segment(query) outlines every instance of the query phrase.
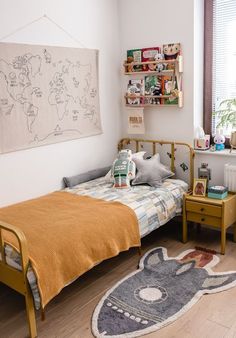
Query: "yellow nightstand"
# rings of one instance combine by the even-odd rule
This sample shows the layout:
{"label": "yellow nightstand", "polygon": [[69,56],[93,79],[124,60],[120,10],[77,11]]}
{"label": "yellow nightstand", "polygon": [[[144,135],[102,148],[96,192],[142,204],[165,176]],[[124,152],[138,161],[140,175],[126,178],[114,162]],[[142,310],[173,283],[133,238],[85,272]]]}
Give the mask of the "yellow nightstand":
{"label": "yellow nightstand", "polygon": [[218,199],[214,199],[206,197],[199,197],[193,196],[189,194],[185,194],[183,200],[183,243],[187,242],[187,222],[190,221],[195,222],[200,224],[204,224],[212,226],[216,228],[221,229],[221,254],[225,254],[226,234],[226,229],[235,223],[234,230],[234,241],[236,242],[236,194],[228,194],[228,196],[222,200]]}

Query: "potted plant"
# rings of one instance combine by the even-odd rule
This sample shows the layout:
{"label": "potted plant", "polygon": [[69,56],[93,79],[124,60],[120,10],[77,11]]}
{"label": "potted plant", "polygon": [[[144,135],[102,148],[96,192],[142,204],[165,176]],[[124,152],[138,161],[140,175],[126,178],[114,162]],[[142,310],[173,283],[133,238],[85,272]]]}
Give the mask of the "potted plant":
{"label": "potted plant", "polygon": [[217,117],[218,118],[218,122],[216,128],[219,129],[224,127],[228,128],[231,124],[232,128],[232,129],[230,141],[231,149],[232,151],[232,148],[236,148],[236,98],[232,98],[234,99],[228,99],[224,100],[220,103],[219,110],[213,112],[213,116]]}

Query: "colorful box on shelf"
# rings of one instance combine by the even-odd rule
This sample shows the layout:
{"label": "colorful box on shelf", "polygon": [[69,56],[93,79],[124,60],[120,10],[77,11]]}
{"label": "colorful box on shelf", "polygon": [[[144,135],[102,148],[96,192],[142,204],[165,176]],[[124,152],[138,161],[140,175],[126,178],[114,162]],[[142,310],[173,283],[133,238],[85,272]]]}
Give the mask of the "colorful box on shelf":
{"label": "colorful box on shelf", "polygon": [[224,199],[226,196],[227,198],[228,192],[228,188],[224,186],[210,186],[208,189],[208,196],[209,198]]}

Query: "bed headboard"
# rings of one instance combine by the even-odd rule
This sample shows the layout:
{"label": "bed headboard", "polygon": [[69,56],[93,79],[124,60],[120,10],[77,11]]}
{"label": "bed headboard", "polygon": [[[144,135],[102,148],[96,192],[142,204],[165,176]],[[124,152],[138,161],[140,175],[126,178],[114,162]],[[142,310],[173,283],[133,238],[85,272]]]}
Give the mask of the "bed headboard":
{"label": "bed headboard", "polygon": [[160,153],[161,158],[161,162],[171,167],[171,171],[175,172],[177,178],[183,179],[189,183],[190,190],[192,190],[193,185],[194,169],[194,150],[189,144],[181,142],[158,140],[151,140],[131,138],[124,138],[120,140],[118,146],[118,150],[129,148],[136,152],[143,150],[147,151],[150,155],[154,155],[156,152]]}

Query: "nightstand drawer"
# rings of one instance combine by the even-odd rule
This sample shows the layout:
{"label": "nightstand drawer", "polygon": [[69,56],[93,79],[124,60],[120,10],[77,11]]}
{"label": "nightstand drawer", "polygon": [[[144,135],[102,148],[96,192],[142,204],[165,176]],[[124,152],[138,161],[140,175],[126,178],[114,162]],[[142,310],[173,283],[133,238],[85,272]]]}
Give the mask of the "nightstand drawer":
{"label": "nightstand drawer", "polygon": [[198,213],[191,212],[187,212],[187,220],[190,221],[198,223],[203,224],[209,225],[217,227],[221,227],[221,218],[206,215],[202,215]]}
{"label": "nightstand drawer", "polygon": [[222,213],[222,208],[220,207],[208,204],[195,202],[193,201],[186,201],[186,210],[189,211],[202,214],[203,215],[211,215],[217,217],[221,217]]}

